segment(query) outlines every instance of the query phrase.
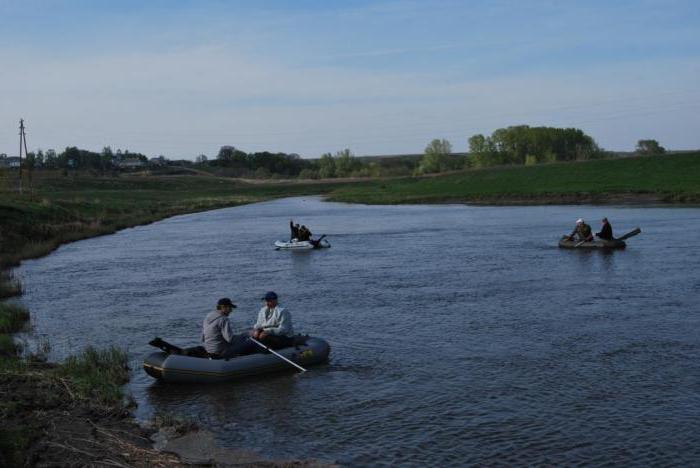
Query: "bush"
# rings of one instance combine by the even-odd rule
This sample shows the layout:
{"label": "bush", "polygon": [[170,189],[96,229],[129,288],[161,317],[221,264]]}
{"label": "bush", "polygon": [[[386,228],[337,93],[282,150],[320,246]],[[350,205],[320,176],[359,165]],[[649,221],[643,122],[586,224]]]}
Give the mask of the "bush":
{"label": "bush", "polygon": [[301,179],[317,179],[319,178],[319,174],[317,170],[307,168],[302,170],[299,174],[298,178]]}

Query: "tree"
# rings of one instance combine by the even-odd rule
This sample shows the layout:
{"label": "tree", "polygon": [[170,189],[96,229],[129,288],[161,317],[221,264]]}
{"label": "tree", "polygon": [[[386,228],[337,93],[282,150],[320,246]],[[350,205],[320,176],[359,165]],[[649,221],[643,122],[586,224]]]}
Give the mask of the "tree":
{"label": "tree", "polygon": [[592,138],[579,129],[572,128],[532,127],[525,125],[496,129],[489,138],[476,134],[469,139],[470,152],[476,166],[489,166],[503,164],[533,164],[545,162],[595,159],[606,155],[600,149]]}
{"label": "tree", "polygon": [[335,177],[346,177],[351,175],[351,174],[356,168],[358,164],[352,152],[348,148],[337,152],[335,156]]}
{"label": "tree", "polygon": [[196,157],[195,161],[197,164],[201,164],[203,165],[207,163],[208,161],[207,155],[201,154]]}
{"label": "tree", "polygon": [[440,172],[450,169],[450,162],[449,158],[452,151],[452,146],[450,142],[444,139],[433,139],[426,147],[423,156],[420,161],[417,169],[417,173],[422,174]]}
{"label": "tree", "polygon": [[661,146],[656,140],[651,139],[647,140],[638,140],[636,148],[636,152],[641,155],[651,156],[660,155],[664,154],[666,152],[665,148]]}
{"label": "tree", "polygon": [[331,178],[336,177],[335,165],[335,161],[333,157],[330,153],[326,153],[321,156],[319,163],[319,176],[322,178]]}

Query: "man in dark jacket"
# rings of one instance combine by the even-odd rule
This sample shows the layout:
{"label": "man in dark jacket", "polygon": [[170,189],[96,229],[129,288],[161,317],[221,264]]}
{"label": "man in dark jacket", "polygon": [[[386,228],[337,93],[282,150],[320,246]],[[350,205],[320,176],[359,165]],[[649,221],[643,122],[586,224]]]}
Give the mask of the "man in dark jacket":
{"label": "man in dark jacket", "polygon": [[596,236],[602,239],[607,240],[613,240],[613,237],[612,228],[607,218],[603,218],[602,221],[602,227],[600,232],[596,233]]}
{"label": "man in dark jacket", "polygon": [[304,225],[302,225],[299,229],[299,235],[298,239],[301,241],[309,241],[311,238],[312,234],[310,230]]}
{"label": "man in dark jacket", "polygon": [[290,226],[291,236],[290,240],[294,240],[295,239],[299,240],[300,233],[299,232],[299,224],[295,224],[294,225],[293,220],[290,219]]}

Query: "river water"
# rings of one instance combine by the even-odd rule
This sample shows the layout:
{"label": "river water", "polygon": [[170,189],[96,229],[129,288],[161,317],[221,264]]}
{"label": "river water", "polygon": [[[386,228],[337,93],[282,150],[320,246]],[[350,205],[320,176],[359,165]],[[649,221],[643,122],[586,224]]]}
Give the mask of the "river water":
{"label": "river water", "polygon": [[[307,196],[178,217],[65,246],[46,258],[25,262],[17,271],[27,290],[22,300],[31,309],[36,333],[51,342],[51,357],[57,360],[89,344],[122,346],[130,352],[133,377],[128,389],[138,403],[136,418],[147,418],[155,412],[168,412],[194,419],[215,432],[222,445],[256,450],[272,457],[312,458],[354,466],[402,465],[545,464],[695,465],[700,459],[700,252],[698,245],[700,209],[575,206],[518,207],[438,206],[370,206],[329,203]],[[214,386],[177,386],[157,384],[139,367],[143,356],[154,350],[146,344],[155,335],[179,345],[197,345],[202,318],[221,296],[231,296],[238,305],[231,319],[241,329],[253,324],[263,292],[274,289],[293,315],[296,330],[325,338],[332,344],[331,362],[302,375],[291,373]],[[640,225],[642,234],[629,240],[627,251],[604,252],[558,250],[556,241],[582,216],[596,228],[600,217],[609,217],[618,235]],[[332,249],[307,252],[274,251],[273,241],[287,238],[290,216],[329,238]]]}

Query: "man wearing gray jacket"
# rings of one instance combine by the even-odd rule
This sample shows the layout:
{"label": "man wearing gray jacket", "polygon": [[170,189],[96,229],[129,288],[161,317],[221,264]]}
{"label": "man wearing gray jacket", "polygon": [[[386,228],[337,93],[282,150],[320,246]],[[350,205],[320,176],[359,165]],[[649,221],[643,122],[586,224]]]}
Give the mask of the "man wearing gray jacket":
{"label": "man wearing gray jacket", "polygon": [[236,306],[229,298],[223,298],[218,301],[216,310],[208,314],[205,318],[203,324],[202,341],[207,352],[212,355],[224,359],[228,359],[238,355],[251,354],[257,350],[256,345],[248,339],[248,334],[234,334],[231,328],[228,316]]}
{"label": "man wearing gray jacket", "polygon": [[282,348],[293,345],[293,334],[294,334],[291,314],[287,309],[278,305],[278,296],[274,291],[268,291],[263,298],[265,305],[259,311],[257,320],[251,333],[252,337],[275,349]]}

